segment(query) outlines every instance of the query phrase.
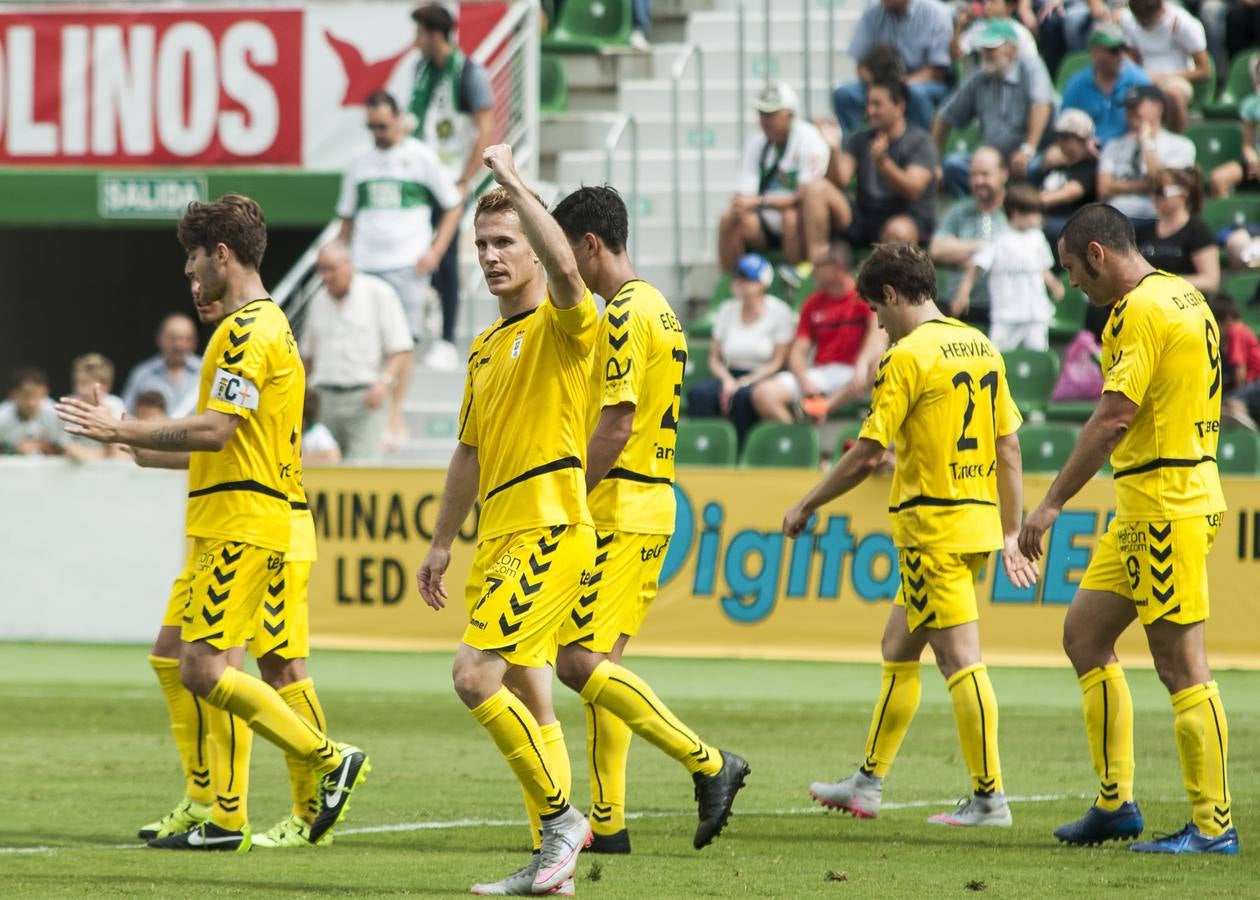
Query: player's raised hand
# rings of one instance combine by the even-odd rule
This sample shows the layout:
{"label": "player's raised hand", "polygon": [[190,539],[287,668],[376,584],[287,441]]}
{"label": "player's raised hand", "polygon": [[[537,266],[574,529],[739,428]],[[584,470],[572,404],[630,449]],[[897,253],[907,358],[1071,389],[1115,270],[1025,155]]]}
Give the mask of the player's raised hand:
{"label": "player's raised hand", "polygon": [[1004,540],[1002,555],[1003,565],[1010,580],[1016,587],[1027,588],[1035,584],[1039,576],[1039,569],[1036,563],[1024,555],[1020,550],[1018,544],[1018,535],[1007,535]]}
{"label": "player's raised hand", "polygon": [[487,147],[483,154],[483,163],[490,169],[494,179],[498,184],[506,186],[520,180],[515,168],[511,146],[504,144],[497,144]]}
{"label": "player's raised hand", "polygon": [[1048,506],[1043,503],[1036,508],[1024,521],[1018,536],[1018,547],[1021,553],[1030,560],[1038,560],[1042,554],[1042,540],[1059,515],[1059,510]]}
{"label": "player's raised hand", "polygon": [[117,439],[117,421],[107,407],[100,403],[101,393],[99,385],[95,385],[93,391],[93,399],[91,403],[74,396],[63,396],[56,405],[55,410],[60,419],[66,423],[65,431],[70,434],[83,436],[102,443],[114,443]]}
{"label": "player's raised hand", "polygon": [[447,594],[444,584],[444,573],[450,564],[450,551],[446,548],[431,546],[416,574],[416,581],[419,592],[427,605],[436,610],[444,609]]}

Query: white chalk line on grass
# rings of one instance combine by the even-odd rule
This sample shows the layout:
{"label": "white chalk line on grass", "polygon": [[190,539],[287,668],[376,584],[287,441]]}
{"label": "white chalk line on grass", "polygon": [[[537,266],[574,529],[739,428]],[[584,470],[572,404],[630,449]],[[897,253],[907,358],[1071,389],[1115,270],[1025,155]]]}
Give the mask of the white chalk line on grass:
{"label": "white chalk line on grass", "polygon": [[[365,834],[399,833],[493,827],[524,827],[529,823],[519,819],[465,819],[414,822],[342,828],[337,829],[338,836]],[[145,848],[143,843],[18,847],[0,847],[0,854],[48,854],[78,850],[132,850]],[[817,805],[774,810],[739,811],[740,817],[745,818],[760,816],[777,817],[810,814],[824,814],[830,811]],[[1015,804],[1054,802],[1075,799],[1090,799],[1093,795],[1079,794],[1046,794],[1042,795],[1009,796],[1008,801]],[[881,803],[882,811],[944,806],[957,802],[956,798],[943,800],[924,800]],[[625,815],[628,820],[671,818],[693,815],[691,810],[678,811],[660,811],[632,812]]]}

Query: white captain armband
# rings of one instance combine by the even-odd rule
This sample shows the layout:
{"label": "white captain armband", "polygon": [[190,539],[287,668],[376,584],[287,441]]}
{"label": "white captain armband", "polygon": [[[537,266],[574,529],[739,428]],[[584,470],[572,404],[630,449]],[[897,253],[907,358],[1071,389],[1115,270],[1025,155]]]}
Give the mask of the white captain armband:
{"label": "white captain armband", "polygon": [[215,372],[213,384],[210,393],[210,398],[219,400],[246,409],[256,411],[259,407],[259,390],[253,382],[241,375],[234,374],[219,367]]}

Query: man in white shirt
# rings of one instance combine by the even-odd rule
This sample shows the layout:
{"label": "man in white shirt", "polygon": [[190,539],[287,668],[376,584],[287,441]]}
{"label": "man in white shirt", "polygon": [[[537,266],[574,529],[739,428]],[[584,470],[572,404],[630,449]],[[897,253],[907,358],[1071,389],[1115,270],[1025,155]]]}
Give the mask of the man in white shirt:
{"label": "man in white shirt", "polygon": [[348,248],[339,240],[322,247],[316,265],[324,286],[312,297],[300,341],[300,351],[308,373],[308,382],[318,392],[321,422],[331,431],[346,461],[378,460],[383,453],[387,428],[392,435],[402,434],[401,406],[412,362],[413,344],[410,327],[396,292],[382,279],[355,271]]}
{"label": "man in white shirt", "polygon": [[202,360],[195,352],[197,341],[196,325],[186,313],[171,313],[162,320],[156,336],[158,354],[136,365],[129,374],[121,396],[128,412],[135,416],[137,396],[148,391],[155,391],[163,397],[168,415],[175,419],[194,413],[196,406]]}
{"label": "man in white shirt", "polygon": [[[402,302],[412,336],[419,339],[422,307],[431,274],[438,266],[458,227],[463,199],[458,187],[431,147],[406,134],[404,121],[394,97],[380,90],[367,98],[367,123],[376,147],[352,161],[344,176],[336,212],[342,218],[340,239],[351,247],[355,268],[386,280],[395,289]],[[435,234],[432,228],[433,207],[445,210]]]}
{"label": "man in white shirt", "polygon": [[1104,146],[1099,164],[1097,186],[1098,197],[1123,213],[1137,224],[1156,219],[1156,213],[1152,193],[1157,175],[1165,168],[1188,169],[1194,167],[1196,154],[1194,144],[1187,138],[1164,130],[1161,125],[1165,104],[1163,91],[1153,85],[1142,85],[1131,90],[1125,101],[1126,122],[1128,129],[1125,134]]}
{"label": "man in white shirt", "polygon": [[1211,76],[1204,25],[1183,7],[1158,0],[1130,0],[1128,8],[1119,12],[1119,22],[1127,38],[1131,54],[1167,97],[1167,126],[1174,132],[1184,131],[1188,115],[1188,105],[1193,97],[1195,84],[1207,81]]}
{"label": "man in white shirt", "polygon": [[13,372],[9,399],[0,403],[0,454],[37,455],[59,455],[64,453],[69,437],[57,415],[49,395],[48,378],[41,369],[23,368]]}
{"label": "man in white shirt", "polygon": [[769,84],[759,97],[760,130],[750,137],[745,147],[734,198],[719,222],[719,260],[723,269],[730,270],[742,255],[751,250],[762,251],[780,246],[789,263],[796,264],[803,258],[800,209],[800,188],[826,175],[832,150],[815,125],[797,118],[797,99],[795,91],[784,82]]}

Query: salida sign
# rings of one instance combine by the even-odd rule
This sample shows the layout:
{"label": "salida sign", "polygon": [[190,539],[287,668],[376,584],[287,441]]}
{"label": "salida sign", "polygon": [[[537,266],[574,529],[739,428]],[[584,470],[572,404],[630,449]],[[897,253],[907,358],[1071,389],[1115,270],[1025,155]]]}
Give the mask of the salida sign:
{"label": "salida sign", "polygon": [[0,18],[0,164],[226,164],[239,163],[300,164],[302,147],[302,11],[294,8],[241,11],[213,10],[9,13]]}

